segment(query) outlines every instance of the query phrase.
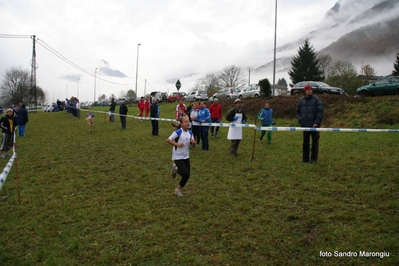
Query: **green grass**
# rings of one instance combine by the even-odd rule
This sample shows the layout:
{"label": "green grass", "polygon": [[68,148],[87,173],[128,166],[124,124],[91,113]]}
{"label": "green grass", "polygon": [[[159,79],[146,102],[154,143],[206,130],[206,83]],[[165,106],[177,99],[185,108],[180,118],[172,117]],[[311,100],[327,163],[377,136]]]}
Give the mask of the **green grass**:
{"label": "green grass", "polygon": [[[210,138],[210,152],[203,152],[199,149],[191,149],[191,177],[184,189],[184,198],[177,198],[173,193],[179,179],[170,178],[171,155],[172,147],[165,141],[173,130],[168,122],[160,122],[160,136],[152,137],[150,122],[128,118],[127,129],[122,132],[118,117],[115,123],[104,123],[104,114],[97,114],[93,132],[89,133],[84,119],[74,119],[64,112],[31,114],[26,136],[17,140],[18,161],[14,163],[11,172],[0,193],[4,198],[0,203],[0,265],[364,265],[394,265],[399,263],[399,230],[398,133],[321,133],[319,163],[315,165],[301,163],[302,132],[273,132],[273,145],[268,145],[257,137],[255,143],[254,162],[251,158],[254,133],[252,129],[244,128],[244,138],[240,145],[237,158],[230,157],[228,153],[230,143],[226,138],[228,128],[220,128],[220,139]],[[388,258],[320,258],[320,251],[364,251],[390,252]],[[350,114],[360,117],[361,104],[346,103],[347,111],[334,118],[326,117],[331,124],[351,124]],[[161,117],[173,117],[175,104],[161,104]],[[295,120],[290,117],[276,117],[279,126],[296,126]],[[19,176],[21,188],[21,204],[17,204],[16,169]],[[377,103],[389,113],[395,113],[398,103],[391,108],[388,103]],[[137,115],[136,107],[129,107],[129,115]],[[391,124],[387,128],[399,128],[399,124]],[[372,125],[385,126],[372,119]],[[225,102],[225,112],[231,103]]]}

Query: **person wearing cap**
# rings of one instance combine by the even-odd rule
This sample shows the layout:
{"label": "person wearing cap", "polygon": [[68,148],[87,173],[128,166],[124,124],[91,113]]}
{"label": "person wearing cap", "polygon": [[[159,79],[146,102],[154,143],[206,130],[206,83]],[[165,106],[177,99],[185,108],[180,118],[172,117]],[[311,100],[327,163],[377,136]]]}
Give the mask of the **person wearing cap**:
{"label": "person wearing cap", "polygon": [[[209,110],[211,114],[211,123],[220,123],[220,122],[222,118],[222,108],[220,104],[219,103],[217,98],[214,98],[213,103],[210,105]],[[218,137],[219,126],[212,126],[211,129],[211,136],[214,137],[212,136]]]}
{"label": "person wearing cap", "polygon": [[13,133],[16,126],[17,125],[15,117],[13,115],[13,109],[9,108],[6,112],[6,115],[0,119],[0,126],[2,129],[2,140],[0,150],[3,152],[0,156],[2,158],[6,158],[4,157],[9,156],[11,155],[7,152],[12,148],[13,144]]}
{"label": "person wearing cap", "polygon": [[[320,128],[323,118],[323,105],[321,101],[318,97],[313,95],[313,88],[309,84],[304,87],[305,96],[301,97],[298,102],[296,106],[296,115],[298,122],[302,127],[315,128]],[[303,149],[302,162],[307,163],[316,163],[318,159],[318,155],[319,135],[317,131],[303,131]],[[310,136],[312,139],[312,145],[310,157],[309,161],[310,145]]]}
{"label": "person wearing cap", "polygon": [[120,105],[119,110],[120,118],[122,129],[123,130],[127,129],[126,128],[126,116],[128,112],[128,109],[126,105],[125,106],[125,102],[123,99],[121,102],[120,100]]}
{"label": "person wearing cap", "polygon": [[237,153],[238,147],[242,138],[242,127],[236,126],[234,125],[236,124],[245,124],[247,119],[245,112],[243,109],[243,101],[240,99],[236,99],[234,103],[235,108],[230,111],[226,117],[227,122],[228,121],[232,123],[231,124],[229,128],[227,139],[231,140],[231,147],[230,151],[231,155],[236,156],[237,156]]}

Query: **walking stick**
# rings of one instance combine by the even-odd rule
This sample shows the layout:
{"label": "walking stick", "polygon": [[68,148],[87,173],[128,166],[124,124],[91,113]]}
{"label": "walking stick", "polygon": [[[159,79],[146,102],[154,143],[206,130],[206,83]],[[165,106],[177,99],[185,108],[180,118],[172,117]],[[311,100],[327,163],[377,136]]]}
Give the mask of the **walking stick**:
{"label": "walking stick", "polygon": [[257,130],[256,127],[257,118],[255,118],[255,122],[254,133],[253,143],[252,152],[251,161],[254,161],[254,154],[255,149],[256,133]]}

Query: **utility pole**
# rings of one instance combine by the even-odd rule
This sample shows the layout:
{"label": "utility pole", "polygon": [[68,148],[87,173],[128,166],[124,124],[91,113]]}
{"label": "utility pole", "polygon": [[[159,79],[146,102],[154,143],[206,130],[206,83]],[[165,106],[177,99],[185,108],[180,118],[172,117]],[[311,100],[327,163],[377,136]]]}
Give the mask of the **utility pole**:
{"label": "utility pole", "polygon": [[35,48],[36,40],[36,36],[34,35],[31,36],[33,43],[32,55],[31,64],[31,77],[30,84],[31,94],[33,91],[34,101],[34,105],[35,111],[37,108],[37,97],[36,78],[36,52]]}
{"label": "utility pole", "polygon": [[248,82],[248,86],[250,86],[250,78],[251,70],[252,69],[248,68],[249,76]]}

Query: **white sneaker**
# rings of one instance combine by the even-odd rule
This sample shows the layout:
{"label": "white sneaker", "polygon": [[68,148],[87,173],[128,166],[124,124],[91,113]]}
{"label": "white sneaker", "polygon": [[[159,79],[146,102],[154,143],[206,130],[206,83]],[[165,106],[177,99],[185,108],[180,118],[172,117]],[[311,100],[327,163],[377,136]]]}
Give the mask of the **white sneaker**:
{"label": "white sneaker", "polygon": [[178,197],[182,197],[183,195],[182,191],[180,191],[182,190],[177,188],[175,189],[175,193]]}

